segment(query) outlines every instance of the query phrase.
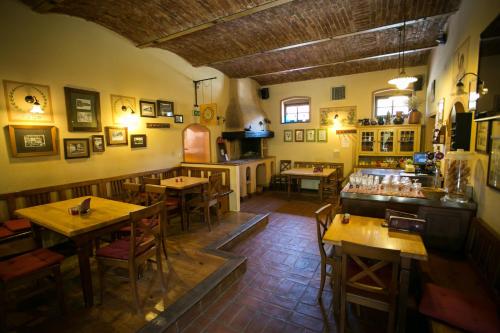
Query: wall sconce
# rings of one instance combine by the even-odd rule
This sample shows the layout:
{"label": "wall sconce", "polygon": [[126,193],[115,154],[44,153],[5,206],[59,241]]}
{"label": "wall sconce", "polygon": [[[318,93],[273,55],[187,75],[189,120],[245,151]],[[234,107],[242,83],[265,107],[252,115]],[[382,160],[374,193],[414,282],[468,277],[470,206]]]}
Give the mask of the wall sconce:
{"label": "wall sconce", "polygon": [[[488,93],[488,89],[485,85],[484,81],[480,79],[478,75],[472,72],[468,72],[464,74],[463,74],[461,78],[458,81],[456,85],[458,95],[464,94],[465,92],[463,80],[465,76],[469,75],[473,75],[477,77],[478,83],[477,88],[478,86],[478,93],[481,95],[485,95]],[[476,99],[480,97],[478,95]]]}
{"label": "wall sconce", "polygon": [[127,112],[128,108],[130,111],[130,112],[132,115],[136,113],[135,112],[132,108],[128,106],[128,107],[124,105],[122,105],[121,109],[123,112]]}
{"label": "wall sconce", "polygon": [[33,105],[30,111],[31,113],[36,114],[40,114],[44,113],[43,109],[42,109],[40,104],[37,98],[33,95],[28,95],[25,97],[25,101]]}

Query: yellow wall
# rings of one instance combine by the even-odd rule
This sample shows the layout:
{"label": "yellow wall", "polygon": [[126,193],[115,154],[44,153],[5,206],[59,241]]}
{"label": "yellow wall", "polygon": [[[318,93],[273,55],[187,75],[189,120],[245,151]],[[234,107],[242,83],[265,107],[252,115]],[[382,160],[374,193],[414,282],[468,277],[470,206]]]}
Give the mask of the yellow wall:
{"label": "yellow wall", "polygon": [[[474,1],[462,1],[460,10],[450,18],[448,29],[448,40],[446,44],[435,49],[429,64],[429,82],[436,79],[436,97],[434,103],[428,102],[428,111],[435,110],[437,103],[441,98],[445,98],[445,112],[444,119],[447,119],[452,106],[455,101],[462,101],[467,111],[467,96],[456,96],[455,83],[452,77],[453,73],[452,65],[455,51],[469,37],[469,46],[467,72],[477,73],[478,65],[479,40],[480,34],[485,28],[500,12],[500,2],[496,0],[476,0]],[[500,232],[500,218],[498,212],[498,204],[500,200],[500,192],[485,186],[488,163],[488,156],[483,154],[475,154],[475,163],[473,174],[474,192],[475,200],[478,204],[478,216],[482,218],[496,230]],[[472,131],[471,151],[474,151],[476,130],[474,123]],[[468,79],[464,84],[468,91]]]}
{"label": "yellow wall", "polygon": [[[396,69],[373,72],[290,83],[269,86],[270,98],[262,101],[262,106],[270,118],[272,128],[275,132],[276,138],[269,140],[269,154],[277,158],[278,168],[280,159],[290,159],[294,161],[323,161],[344,162],[346,175],[352,168],[356,148],[353,134],[345,134],[349,141],[349,147],[342,147],[340,141],[341,135],[337,135],[334,128],[329,128],[328,143],[318,143],[302,142],[284,143],[283,138],[283,130],[288,129],[298,129],[319,128],[319,109],[324,107],[357,106],[357,118],[373,118],[373,100],[372,93],[377,90],[388,88],[393,88],[386,82],[398,73]],[[294,96],[307,96],[311,98],[311,122],[302,124],[280,124],[280,100]],[[344,85],[346,89],[346,99],[338,101],[331,101],[331,87]],[[415,75],[425,74],[428,69],[424,66],[407,68],[407,73]],[[422,112],[425,105],[425,86],[422,91],[417,92],[417,96],[422,102]]]}
{"label": "yellow wall", "polygon": [[[5,134],[0,136],[0,189],[2,193],[25,189],[110,176],[177,165],[182,159],[182,129],[193,120],[191,112],[194,101],[193,80],[217,76],[213,86],[213,101],[218,103],[219,110],[225,110],[228,101],[227,90],[227,79],[221,72],[208,68],[194,68],[181,58],[167,51],[156,49],[139,49],[127,40],[113,32],[95,24],[77,18],[54,14],[39,15],[15,0],[0,1],[0,80],[9,80],[50,85],[54,115],[54,124],[59,130],[60,155],[56,156],[27,158],[11,158]],[[90,159],[65,160],[62,145],[62,138],[87,138],[96,133],[86,132],[68,132],[63,86],[100,91],[102,127],[113,125],[110,94],[136,97],[137,107],[140,99],[158,99],[175,101],[175,113],[184,115],[185,124],[173,124],[173,118],[142,118],[137,129],[129,130],[129,134],[147,134],[148,148],[131,150],[130,146],[107,147],[104,153],[91,154]],[[0,122],[3,126],[17,123],[8,121],[3,87],[0,94]],[[145,122],[168,122],[172,124],[170,129],[145,129]],[[220,126],[212,126],[212,158],[215,159],[215,140],[220,132]],[[210,89],[206,87],[205,96],[209,95]]]}

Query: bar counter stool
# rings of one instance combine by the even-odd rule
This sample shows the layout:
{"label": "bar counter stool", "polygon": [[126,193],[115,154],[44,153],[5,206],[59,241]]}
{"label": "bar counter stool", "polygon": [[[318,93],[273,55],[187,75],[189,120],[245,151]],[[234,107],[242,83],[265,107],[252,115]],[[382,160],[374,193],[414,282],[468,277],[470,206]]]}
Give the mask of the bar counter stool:
{"label": "bar counter stool", "polygon": [[142,313],[142,309],[139,298],[137,283],[139,266],[143,264],[154,255],[156,260],[157,270],[161,284],[162,292],[166,293],[166,286],[163,274],[161,252],[163,237],[162,229],[164,221],[165,206],[162,201],[141,210],[130,213],[130,224],[131,231],[129,239],[119,239],[96,251],[96,258],[98,266],[100,284],[101,304],[103,300],[104,284],[104,276],[106,268],[115,267],[119,267],[128,269],[133,299],[138,313]]}
{"label": "bar counter stool", "polygon": [[50,276],[54,278],[56,286],[59,304],[62,314],[66,314],[66,309],[64,297],[63,286],[60,269],[60,263],[64,260],[64,256],[47,249],[41,248],[28,253],[11,258],[0,262],[0,332],[6,332],[6,314],[7,294],[8,289]]}

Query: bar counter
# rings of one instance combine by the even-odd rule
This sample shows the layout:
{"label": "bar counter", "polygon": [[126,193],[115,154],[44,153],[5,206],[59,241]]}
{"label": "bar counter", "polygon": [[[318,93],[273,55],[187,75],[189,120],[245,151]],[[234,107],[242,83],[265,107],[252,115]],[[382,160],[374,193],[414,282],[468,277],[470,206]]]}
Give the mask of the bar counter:
{"label": "bar counter", "polygon": [[468,230],[476,211],[477,207],[476,203],[471,201],[467,203],[459,203],[440,200],[446,192],[428,188],[423,188],[422,191],[424,198],[419,198],[390,195],[355,193],[342,191],[341,194],[343,212],[364,216],[384,218],[386,209],[392,209],[417,214],[419,218],[427,220],[426,229],[424,235],[424,242],[428,248],[453,252],[459,252],[463,250],[465,243]]}

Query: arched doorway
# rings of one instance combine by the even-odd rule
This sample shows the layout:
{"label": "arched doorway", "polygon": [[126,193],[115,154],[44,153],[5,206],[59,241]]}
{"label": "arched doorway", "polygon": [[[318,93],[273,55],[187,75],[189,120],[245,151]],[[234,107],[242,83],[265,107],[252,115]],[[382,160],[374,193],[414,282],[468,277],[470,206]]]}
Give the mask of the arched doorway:
{"label": "arched doorway", "polygon": [[211,159],[210,130],[206,127],[202,125],[198,124],[192,124],[184,129],[183,134],[183,148],[184,162],[189,163],[210,163]]}

